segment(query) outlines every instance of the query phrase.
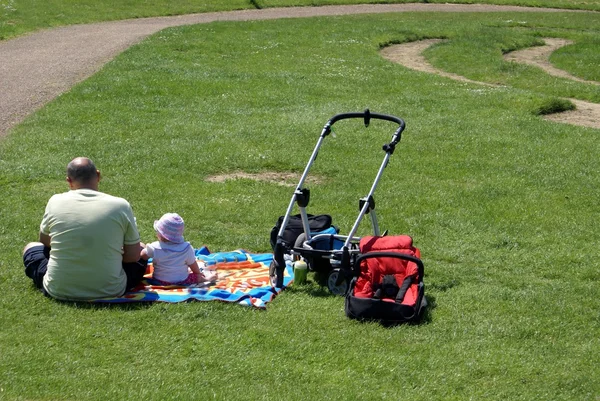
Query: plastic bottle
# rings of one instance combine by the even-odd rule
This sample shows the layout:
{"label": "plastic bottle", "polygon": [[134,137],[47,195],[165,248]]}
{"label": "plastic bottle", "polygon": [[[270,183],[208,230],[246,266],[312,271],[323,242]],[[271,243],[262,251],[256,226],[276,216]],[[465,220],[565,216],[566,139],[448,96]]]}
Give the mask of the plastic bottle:
{"label": "plastic bottle", "polygon": [[304,260],[300,259],[301,260],[298,260],[293,263],[294,273],[294,283],[297,284],[302,284],[306,283],[307,279],[308,268],[307,264]]}

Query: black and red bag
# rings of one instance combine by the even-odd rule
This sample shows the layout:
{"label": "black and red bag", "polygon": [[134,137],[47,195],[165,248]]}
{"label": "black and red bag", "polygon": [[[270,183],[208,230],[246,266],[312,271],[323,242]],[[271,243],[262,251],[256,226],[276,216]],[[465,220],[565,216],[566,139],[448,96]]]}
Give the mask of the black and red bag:
{"label": "black and red bag", "polygon": [[423,281],[424,267],[420,257],[420,252],[418,248],[414,247],[410,236],[368,236],[361,239],[359,244],[360,250],[360,255],[356,260],[353,267],[354,277],[351,282],[345,301],[345,313],[350,318],[360,320],[373,320],[388,324],[393,324],[416,321],[420,318],[427,303],[424,294],[424,285]]}

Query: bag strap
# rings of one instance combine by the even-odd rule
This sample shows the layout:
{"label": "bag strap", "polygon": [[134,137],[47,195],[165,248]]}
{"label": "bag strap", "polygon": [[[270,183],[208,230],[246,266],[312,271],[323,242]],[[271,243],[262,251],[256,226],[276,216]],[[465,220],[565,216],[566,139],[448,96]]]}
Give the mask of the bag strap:
{"label": "bag strap", "polygon": [[414,276],[406,276],[403,281],[395,300],[397,303],[401,303],[405,297],[406,293],[412,284],[415,278]]}
{"label": "bag strap", "polygon": [[[408,290],[415,280],[415,276],[406,276],[403,280],[402,284],[399,289],[395,297],[395,302],[401,304]],[[377,289],[374,293],[373,298],[380,299],[385,297],[383,293],[383,287],[384,287],[383,283],[378,283],[373,287]]]}

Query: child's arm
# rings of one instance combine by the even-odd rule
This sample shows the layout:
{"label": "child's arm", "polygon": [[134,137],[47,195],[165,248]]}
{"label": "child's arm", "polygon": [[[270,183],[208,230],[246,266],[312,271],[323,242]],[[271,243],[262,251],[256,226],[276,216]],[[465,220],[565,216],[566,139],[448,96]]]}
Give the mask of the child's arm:
{"label": "child's arm", "polygon": [[140,259],[147,260],[153,257],[154,257],[154,249],[151,244],[146,244],[142,242],[140,242]]}
{"label": "child's arm", "polygon": [[192,264],[188,266],[192,271],[194,273],[195,273],[198,278],[204,280],[205,278],[204,274],[200,271],[199,265],[198,264],[196,259]]}

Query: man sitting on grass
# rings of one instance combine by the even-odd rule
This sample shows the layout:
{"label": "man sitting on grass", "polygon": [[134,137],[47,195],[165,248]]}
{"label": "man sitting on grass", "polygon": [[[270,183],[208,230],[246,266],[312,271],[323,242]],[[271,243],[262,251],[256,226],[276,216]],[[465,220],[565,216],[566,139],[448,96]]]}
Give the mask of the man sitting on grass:
{"label": "man sitting on grass", "polygon": [[140,238],[130,204],[124,199],[112,196],[98,191],[100,173],[89,158],[79,157],[72,160],[67,167],[67,181],[71,191],[52,196],[48,202],[40,227],[39,242],[30,243],[25,246],[23,254],[26,275],[32,279],[35,286],[47,295],[60,300],[87,300],[106,297],[117,297],[139,284],[145,273],[147,262],[140,259]]}

